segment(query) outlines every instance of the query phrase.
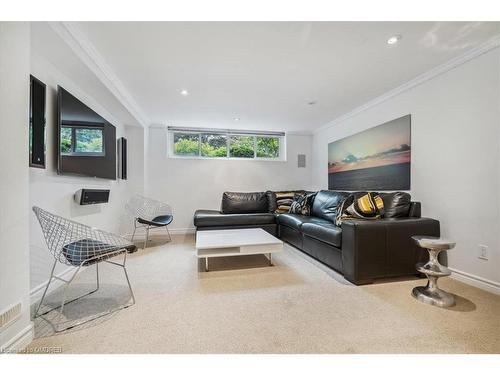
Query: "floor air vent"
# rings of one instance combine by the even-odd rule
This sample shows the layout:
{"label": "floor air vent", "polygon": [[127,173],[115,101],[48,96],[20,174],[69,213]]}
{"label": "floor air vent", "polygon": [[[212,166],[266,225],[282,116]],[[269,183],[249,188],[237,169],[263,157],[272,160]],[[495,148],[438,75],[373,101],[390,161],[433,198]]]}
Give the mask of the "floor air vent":
{"label": "floor air vent", "polygon": [[19,318],[21,315],[21,303],[19,303],[15,305],[0,313],[0,329],[1,330],[9,325]]}

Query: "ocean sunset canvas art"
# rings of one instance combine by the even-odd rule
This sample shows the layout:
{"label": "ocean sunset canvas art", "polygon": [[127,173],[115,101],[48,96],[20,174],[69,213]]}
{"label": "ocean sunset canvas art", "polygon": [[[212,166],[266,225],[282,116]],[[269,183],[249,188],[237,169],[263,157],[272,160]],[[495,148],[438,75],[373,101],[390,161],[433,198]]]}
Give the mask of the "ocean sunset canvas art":
{"label": "ocean sunset canvas art", "polygon": [[410,190],[411,144],[411,115],[407,115],[372,128],[362,132],[333,142],[328,145],[328,170],[329,180],[328,189],[333,190]]}

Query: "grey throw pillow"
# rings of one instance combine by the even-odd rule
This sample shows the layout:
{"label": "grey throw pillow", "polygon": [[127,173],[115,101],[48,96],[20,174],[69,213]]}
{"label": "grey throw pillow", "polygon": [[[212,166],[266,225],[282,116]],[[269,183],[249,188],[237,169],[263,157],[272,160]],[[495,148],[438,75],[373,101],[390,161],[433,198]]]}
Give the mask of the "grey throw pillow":
{"label": "grey throw pillow", "polygon": [[310,216],[312,203],[316,194],[317,193],[306,193],[304,194],[295,194],[293,201],[291,205],[289,213],[299,214],[301,215]]}

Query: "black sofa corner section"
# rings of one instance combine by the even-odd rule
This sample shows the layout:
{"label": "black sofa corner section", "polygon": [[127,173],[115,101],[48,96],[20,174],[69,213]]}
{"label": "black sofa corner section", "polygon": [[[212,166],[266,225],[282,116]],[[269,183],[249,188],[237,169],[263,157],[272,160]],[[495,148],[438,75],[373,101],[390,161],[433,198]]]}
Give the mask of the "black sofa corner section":
{"label": "black sofa corner section", "polygon": [[426,261],[428,256],[426,251],[416,246],[410,237],[414,235],[440,236],[440,221],[420,217],[421,208],[419,202],[411,202],[410,194],[402,192],[379,193],[384,202],[385,214],[383,219],[375,220],[345,220],[340,227],[334,225],[335,216],[340,205],[349,193],[336,191],[322,190],[317,193],[311,209],[311,216],[286,213],[282,214],[275,214],[276,196],[273,192],[235,193],[227,192],[223,194],[221,210],[196,210],[194,217],[194,224],[197,230],[232,229],[241,228],[261,228],[278,237],[335,270],[343,274],[346,279],[357,285],[370,283],[379,278],[413,275],[417,274],[415,267],[416,262]]}

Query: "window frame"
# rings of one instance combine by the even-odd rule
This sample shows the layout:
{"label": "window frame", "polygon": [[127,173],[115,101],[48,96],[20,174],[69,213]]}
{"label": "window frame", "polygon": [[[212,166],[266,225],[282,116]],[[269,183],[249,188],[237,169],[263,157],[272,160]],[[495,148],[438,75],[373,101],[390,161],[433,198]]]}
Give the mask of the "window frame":
{"label": "window frame", "polygon": [[[277,162],[286,161],[286,134],[284,133],[259,132],[251,131],[238,131],[218,129],[202,129],[186,128],[186,129],[175,127],[175,129],[166,128],[167,138],[167,157],[175,159],[220,160],[273,161]],[[211,134],[224,135],[226,138],[226,157],[220,156],[221,157],[201,156],[202,134]],[[183,155],[175,154],[175,146],[174,142],[175,134],[194,134],[198,135],[198,155]],[[253,137],[253,148],[254,154],[252,158],[248,157],[230,157],[230,148],[231,136],[248,136]],[[257,137],[279,138],[279,148],[278,157],[274,158],[264,157],[257,157]]]}

